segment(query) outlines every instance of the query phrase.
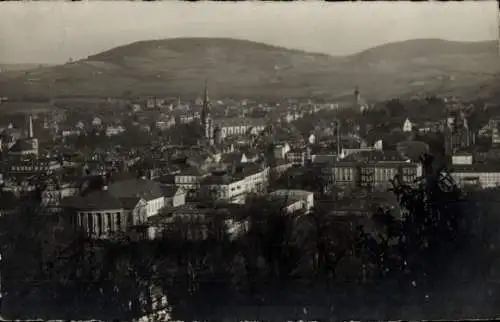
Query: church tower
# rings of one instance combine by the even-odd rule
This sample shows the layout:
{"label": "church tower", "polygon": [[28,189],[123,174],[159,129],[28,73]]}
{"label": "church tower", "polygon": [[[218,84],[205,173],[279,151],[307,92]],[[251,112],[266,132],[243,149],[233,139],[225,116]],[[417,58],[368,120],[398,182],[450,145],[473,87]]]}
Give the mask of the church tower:
{"label": "church tower", "polygon": [[354,95],[355,101],[356,106],[360,106],[360,95],[359,88],[357,87],[355,87]]}
{"label": "church tower", "polygon": [[205,80],[204,92],[203,103],[201,114],[201,123],[204,135],[205,140],[211,145],[215,144],[214,143],[214,138],[213,123],[210,112],[210,102],[208,96],[207,80]]}

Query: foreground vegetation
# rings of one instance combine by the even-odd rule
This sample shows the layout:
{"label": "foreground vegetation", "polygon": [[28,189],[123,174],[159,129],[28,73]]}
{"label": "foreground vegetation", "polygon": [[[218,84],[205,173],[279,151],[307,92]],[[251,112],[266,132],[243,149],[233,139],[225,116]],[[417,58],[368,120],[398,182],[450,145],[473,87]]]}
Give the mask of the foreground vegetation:
{"label": "foreground vegetation", "polygon": [[[42,217],[38,209],[27,207],[20,215],[2,218],[3,287],[6,293],[4,311],[9,318],[58,318],[129,319],[138,314],[144,305],[142,301],[157,290],[166,294],[174,317],[184,319],[222,314],[221,307],[242,305],[259,307],[301,305],[313,308],[326,307],[330,315],[346,318],[364,318],[375,315],[379,318],[407,318],[412,306],[419,306],[421,314],[454,317],[451,305],[439,306],[445,296],[447,303],[466,303],[451,294],[465,286],[469,292],[482,288],[474,297],[481,300],[480,312],[495,307],[490,303],[499,297],[499,290],[491,281],[497,279],[497,257],[499,223],[491,210],[496,208],[491,202],[499,191],[460,191],[442,174],[444,170],[432,168],[432,157],[423,160],[426,174],[417,186],[402,185],[395,177],[393,191],[406,213],[399,218],[389,209],[376,209],[371,219],[348,216],[341,218],[327,216],[329,210],[318,208],[310,215],[296,217],[283,215],[276,204],[269,202],[251,202],[241,215],[250,218],[250,229],[244,237],[233,241],[228,238],[221,222],[214,221],[207,240],[192,242],[186,241],[174,235],[159,241],[126,242],[109,244],[86,241],[68,234],[57,218]],[[279,314],[292,315],[296,314],[288,311]],[[460,308],[466,311],[467,305],[461,304]]]}

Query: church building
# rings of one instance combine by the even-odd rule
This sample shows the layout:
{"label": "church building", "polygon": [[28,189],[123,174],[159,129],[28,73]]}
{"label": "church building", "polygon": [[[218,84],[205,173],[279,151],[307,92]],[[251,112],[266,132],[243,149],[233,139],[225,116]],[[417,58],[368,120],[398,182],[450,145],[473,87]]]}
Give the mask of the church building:
{"label": "church building", "polygon": [[38,139],[34,137],[33,122],[32,116],[30,114],[28,122],[28,132],[27,137],[19,139],[12,147],[8,152],[9,156],[25,156],[30,155],[38,157]]}

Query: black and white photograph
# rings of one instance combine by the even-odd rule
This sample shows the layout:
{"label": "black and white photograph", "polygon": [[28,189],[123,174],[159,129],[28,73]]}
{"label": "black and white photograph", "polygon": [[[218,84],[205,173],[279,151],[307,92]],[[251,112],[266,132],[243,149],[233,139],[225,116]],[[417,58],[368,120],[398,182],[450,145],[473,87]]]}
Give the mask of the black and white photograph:
{"label": "black and white photograph", "polygon": [[500,12],[497,1],[443,2],[274,2],[90,1],[0,2],[0,320],[53,321],[199,321],[490,320],[500,314],[500,136]]}

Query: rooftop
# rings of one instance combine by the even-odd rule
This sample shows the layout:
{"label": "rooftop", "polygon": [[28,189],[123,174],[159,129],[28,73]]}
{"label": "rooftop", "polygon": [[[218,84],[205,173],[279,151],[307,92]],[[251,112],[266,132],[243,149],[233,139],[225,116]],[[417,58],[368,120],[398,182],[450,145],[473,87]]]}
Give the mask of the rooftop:
{"label": "rooftop", "polygon": [[457,164],[452,166],[451,172],[460,173],[496,173],[500,172],[500,164],[494,163],[476,163],[474,164]]}
{"label": "rooftop", "polygon": [[140,199],[141,198],[128,197],[130,198],[119,198],[115,197],[105,190],[98,190],[90,193],[84,196],[69,197],[62,200],[61,205],[65,207],[81,210],[95,211],[100,210],[132,209],[136,206]]}
{"label": "rooftop", "polygon": [[407,162],[407,159],[401,156],[401,154],[395,151],[384,151],[372,150],[370,151],[360,151],[347,156],[341,161],[354,162]]}
{"label": "rooftop", "polygon": [[117,181],[109,185],[108,189],[109,193],[115,197],[120,198],[124,198],[137,197],[142,198],[148,201],[163,197],[163,191],[159,183],[155,181],[146,179],[130,179],[128,180]]}

